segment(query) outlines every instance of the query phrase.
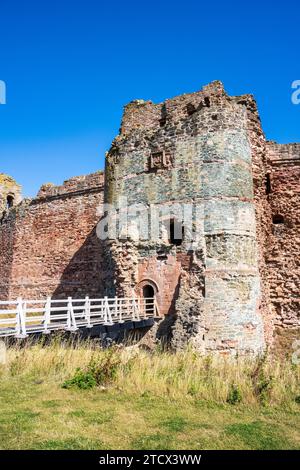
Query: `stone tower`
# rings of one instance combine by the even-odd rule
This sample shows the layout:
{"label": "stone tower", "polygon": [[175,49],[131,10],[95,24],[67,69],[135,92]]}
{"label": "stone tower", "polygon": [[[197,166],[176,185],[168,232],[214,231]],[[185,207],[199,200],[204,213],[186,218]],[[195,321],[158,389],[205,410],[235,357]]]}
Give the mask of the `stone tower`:
{"label": "stone tower", "polygon": [[[300,144],[280,144],[266,141],[254,97],[248,94],[235,97],[227,96],[220,82],[215,82],[195,93],[182,95],[158,104],[141,100],[133,101],[126,106],[120,131],[107,155],[105,179],[99,173],[69,179],[61,186],[43,185],[36,198],[28,200],[17,206],[21,199],[21,187],[10,177],[0,173],[0,299],[60,297],[81,297],[124,296],[155,297],[163,319],[149,331],[150,340],[155,336],[169,340],[175,349],[191,343],[202,352],[218,351],[222,354],[249,353],[257,354],[264,350],[265,342],[270,347],[284,349],[299,337],[300,325],[299,309],[300,271],[299,253],[300,233]],[[145,334],[145,324],[136,334]]]}
{"label": "stone tower", "polygon": [[21,186],[17,184],[15,180],[11,176],[1,173],[0,174],[0,213],[1,215],[16,205],[20,202],[22,198],[21,193]]}
{"label": "stone tower", "polygon": [[[245,101],[226,95],[221,82],[214,82],[196,93],[183,95],[156,105],[149,101],[135,101],[126,106],[119,135],[115,140],[106,160],[106,188],[105,195],[111,227],[117,219],[117,232],[109,232],[109,251],[114,269],[115,287],[117,295],[155,296],[164,318],[157,332],[165,335],[168,326],[174,348],[180,348],[191,342],[199,351],[219,351],[225,354],[238,353],[260,353],[264,348],[264,328],[260,310],[261,300],[260,278],[258,264],[251,152]],[[159,221],[159,236],[157,236],[157,221]]]}

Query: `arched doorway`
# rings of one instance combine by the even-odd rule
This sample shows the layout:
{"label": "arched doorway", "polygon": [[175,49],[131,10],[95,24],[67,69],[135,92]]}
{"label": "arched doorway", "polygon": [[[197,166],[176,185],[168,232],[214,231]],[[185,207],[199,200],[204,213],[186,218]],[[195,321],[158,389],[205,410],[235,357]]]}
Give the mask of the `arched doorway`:
{"label": "arched doorway", "polygon": [[12,195],[8,195],[7,198],[6,202],[7,208],[8,209],[12,208],[14,205],[14,196]]}
{"label": "arched doorway", "polygon": [[153,286],[149,284],[145,284],[142,289],[143,298],[145,301],[145,310],[146,314],[153,314],[154,312],[154,302],[155,292]]}
{"label": "arched doorway", "polygon": [[140,281],[135,288],[135,292],[137,296],[141,301],[140,305],[144,312],[151,313],[150,314],[157,311],[156,305],[159,300],[159,291],[157,283],[151,279],[147,278]]}

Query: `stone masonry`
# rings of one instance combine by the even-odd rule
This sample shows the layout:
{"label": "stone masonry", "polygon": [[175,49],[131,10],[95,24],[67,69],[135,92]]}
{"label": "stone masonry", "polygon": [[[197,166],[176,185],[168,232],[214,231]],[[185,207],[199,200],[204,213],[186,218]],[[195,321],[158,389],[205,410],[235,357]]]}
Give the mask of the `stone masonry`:
{"label": "stone masonry", "polygon": [[[21,295],[34,298],[90,295],[155,296],[163,318],[152,333],[168,342],[176,349],[190,344],[202,352],[217,351],[222,354],[258,354],[274,343],[274,335],[283,330],[294,334],[299,330],[300,278],[299,256],[300,222],[300,144],[283,145],[266,141],[253,95],[233,97],[227,95],[221,82],[213,82],[198,92],[179,96],[158,104],[141,100],[132,101],[125,108],[120,131],[106,157],[105,180],[102,173],[73,178],[59,187],[44,184],[35,199],[20,202],[20,187],[9,177],[0,174],[0,199],[2,218],[0,229],[0,297],[4,299]],[[107,239],[99,240],[99,225],[106,226]]]}
{"label": "stone masonry", "polygon": [[56,186],[49,184],[43,185],[35,199],[24,199],[20,204],[9,209],[2,219],[0,234],[1,245],[0,258],[0,299],[15,299],[19,296],[30,299],[37,299],[49,296],[56,298],[65,298],[70,295],[82,297],[103,295],[102,286],[103,269],[101,259],[102,254],[100,242],[96,235],[96,227],[99,216],[97,212],[103,201],[103,173],[99,172],[85,177],[76,177],[67,181],[61,186]]}
{"label": "stone masonry", "polygon": [[20,202],[22,198],[21,193],[21,186],[17,184],[15,180],[11,177],[0,172],[0,213],[2,216],[11,208],[16,205]]}
{"label": "stone masonry", "polygon": [[268,142],[268,153],[270,168],[268,175],[269,187],[268,199],[272,212],[272,231],[267,258],[268,278],[270,289],[271,301],[275,309],[275,327],[292,328],[299,327],[300,299],[300,258],[299,254],[300,240],[300,144],[279,145],[273,142]]}
{"label": "stone masonry", "polygon": [[[180,218],[176,211],[184,205],[192,202],[196,205],[191,222],[196,231],[196,241],[191,245],[183,238],[182,244],[177,246],[168,240],[153,241],[147,238],[136,241],[128,239],[110,241],[110,249],[116,268],[117,292],[128,296],[135,290],[138,296],[140,287],[147,283],[152,285],[164,315],[173,316],[172,341],[175,348],[183,346],[191,341],[199,349],[206,351],[219,350],[225,353],[237,351],[256,353],[264,349],[263,306],[259,271],[258,242],[256,232],[254,195],[249,127],[246,98],[240,104],[236,98],[228,98],[220,82],[215,82],[197,93],[181,96],[159,105],[138,101],[129,104],[125,110],[120,133],[107,157],[106,174],[106,202],[122,207],[122,199],[130,207],[138,202],[153,211],[158,207],[161,212],[171,209],[171,218]],[[135,263],[121,263],[128,248]],[[185,226],[185,233],[192,227]]]}

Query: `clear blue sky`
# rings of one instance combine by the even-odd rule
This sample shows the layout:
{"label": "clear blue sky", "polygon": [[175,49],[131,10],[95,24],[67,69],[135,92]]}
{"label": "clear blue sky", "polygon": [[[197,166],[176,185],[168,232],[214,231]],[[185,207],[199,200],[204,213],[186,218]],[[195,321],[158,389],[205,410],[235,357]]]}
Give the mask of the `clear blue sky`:
{"label": "clear blue sky", "polygon": [[123,105],[135,98],[150,99],[157,102],[181,93],[195,91],[214,79],[222,80],[229,94],[254,93],[258,102],[267,138],[283,142],[300,141],[300,106],[291,104],[291,82],[300,79],[300,1],[278,2],[265,0],[246,2],[184,0],[151,1],[51,0],[2,0],[0,8],[0,79],[7,83],[7,105],[0,105],[0,172],[11,173],[23,186],[25,196],[33,196],[43,182],[61,183],[66,178],[103,168],[105,152],[118,131]]}

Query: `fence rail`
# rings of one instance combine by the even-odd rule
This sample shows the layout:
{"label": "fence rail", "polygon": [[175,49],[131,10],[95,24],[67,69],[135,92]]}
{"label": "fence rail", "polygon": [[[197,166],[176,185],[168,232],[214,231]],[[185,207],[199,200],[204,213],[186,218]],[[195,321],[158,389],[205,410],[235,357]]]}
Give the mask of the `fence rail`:
{"label": "fence rail", "polygon": [[42,300],[24,300],[20,298],[15,301],[0,301],[0,337],[13,336],[17,338],[25,338],[30,334],[39,333],[48,334],[55,330],[76,331],[80,328],[89,328],[100,325],[110,325],[119,324],[132,321],[136,322],[150,318],[160,317],[158,306],[155,298],[110,298],[106,297],[97,299],[91,299],[87,297],[84,299],[74,299],[70,297],[68,299],[58,300],[49,298]]}

